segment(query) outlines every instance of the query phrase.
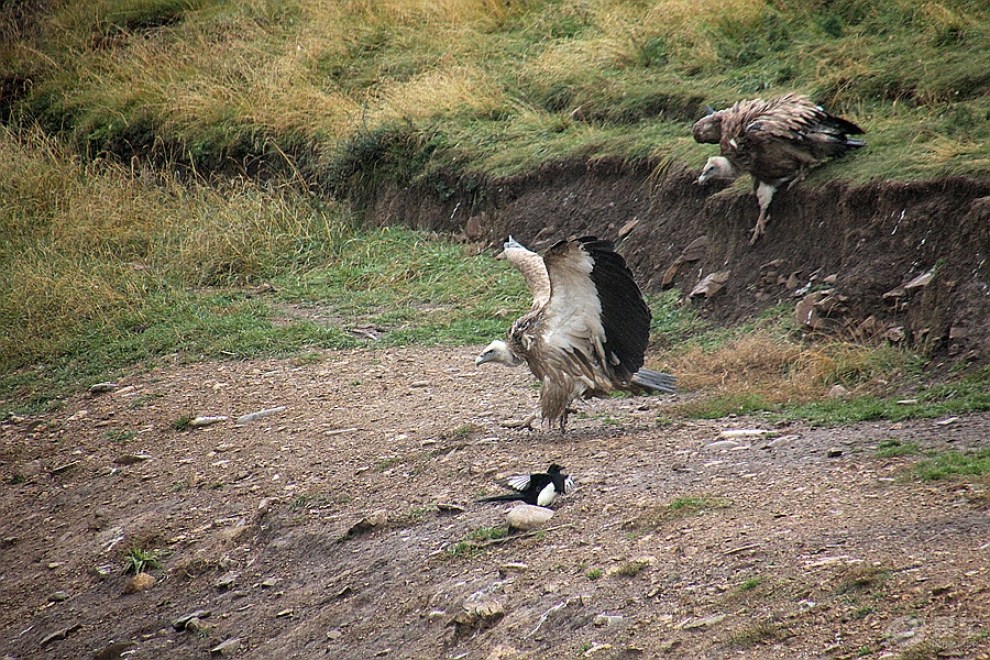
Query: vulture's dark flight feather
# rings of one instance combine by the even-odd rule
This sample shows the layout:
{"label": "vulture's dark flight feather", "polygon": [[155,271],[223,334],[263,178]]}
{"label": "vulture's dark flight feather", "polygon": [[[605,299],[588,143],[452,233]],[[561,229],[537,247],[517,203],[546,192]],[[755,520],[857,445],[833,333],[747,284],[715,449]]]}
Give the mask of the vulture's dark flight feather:
{"label": "vulture's dark flight feather", "polygon": [[863,130],[852,122],[833,115],[800,94],[789,94],[772,100],[756,99],[739,101],[729,108],[710,113],[695,123],[692,132],[696,142],[719,144],[721,156],[710,158],[697,182],[702,183],[716,176],[731,176],[743,173],[751,174],[760,210],[752,235],[751,244],[763,233],[769,217],[767,211],[776,190],[783,184],[792,185],[805,177],[809,168],[830,158],[841,156],[849,150],[865,146],[863,142],[847,136],[862,134]]}

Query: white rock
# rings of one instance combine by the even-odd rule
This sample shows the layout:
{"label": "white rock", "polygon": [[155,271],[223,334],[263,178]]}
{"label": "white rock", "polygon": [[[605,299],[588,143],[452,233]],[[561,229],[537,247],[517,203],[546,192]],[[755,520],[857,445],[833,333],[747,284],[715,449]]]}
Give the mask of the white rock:
{"label": "white rock", "polygon": [[753,437],[762,437],[772,432],[770,430],[762,429],[728,429],[719,433],[718,437],[721,439],[731,439]]}
{"label": "white rock", "polygon": [[507,515],[507,520],[510,527],[515,529],[526,530],[536,529],[543,526],[553,517],[554,513],[551,509],[543,507],[526,504],[519,504],[511,509]]}

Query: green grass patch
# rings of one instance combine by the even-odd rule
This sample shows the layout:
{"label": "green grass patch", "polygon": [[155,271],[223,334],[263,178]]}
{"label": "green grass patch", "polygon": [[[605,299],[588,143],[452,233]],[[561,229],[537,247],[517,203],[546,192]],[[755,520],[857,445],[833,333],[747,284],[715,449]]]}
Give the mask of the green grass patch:
{"label": "green grass patch", "polygon": [[468,534],[466,538],[453,544],[446,549],[446,556],[451,557],[471,557],[476,555],[487,547],[491,542],[508,537],[509,531],[507,527],[484,527],[475,530]]}
{"label": "green grass patch", "polygon": [[880,441],[875,452],[877,457],[882,458],[890,458],[915,455],[919,453],[919,446],[915,443],[902,443],[894,438]]}
{"label": "green grass patch", "polygon": [[127,567],[127,572],[137,574],[145,571],[149,569],[158,569],[162,567],[158,558],[159,554],[157,551],[149,551],[142,548],[135,547],[128,550],[124,557]]}
{"label": "green grass patch", "polygon": [[949,451],[938,453],[918,462],[913,468],[913,472],[916,477],[924,481],[934,481],[948,479],[955,479],[978,478],[990,474],[990,448],[984,448],[966,452],[960,451]]}

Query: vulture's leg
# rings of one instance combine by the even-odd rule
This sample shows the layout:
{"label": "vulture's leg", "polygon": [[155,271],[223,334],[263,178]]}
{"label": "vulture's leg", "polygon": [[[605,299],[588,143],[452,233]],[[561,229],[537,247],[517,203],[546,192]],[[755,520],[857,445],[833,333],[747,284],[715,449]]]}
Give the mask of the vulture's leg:
{"label": "vulture's leg", "polygon": [[750,245],[753,245],[756,241],[765,231],[765,227],[770,218],[767,211],[776,189],[774,186],[761,182],[757,185],[756,195],[759,203],[760,211],[756,224],[753,229]]}
{"label": "vulture's leg", "polygon": [[803,164],[799,169],[797,174],[788,184],[787,189],[789,190],[795,185],[805,179],[808,173],[808,169]]}

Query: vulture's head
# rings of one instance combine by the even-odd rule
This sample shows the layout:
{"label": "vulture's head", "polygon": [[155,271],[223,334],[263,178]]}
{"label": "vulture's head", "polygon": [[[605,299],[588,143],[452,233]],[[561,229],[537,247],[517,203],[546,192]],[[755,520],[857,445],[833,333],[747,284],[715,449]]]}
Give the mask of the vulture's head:
{"label": "vulture's head", "polygon": [[721,115],[717,112],[713,112],[700,119],[693,125],[692,132],[695,141],[699,143],[709,143],[716,144],[720,142],[722,133],[721,126]]}
{"label": "vulture's head", "polygon": [[735,179],[738,175],[738,171],[727,158],[720,156],[715,156],[708,159],[700,175],[697,180],[697,184],[703,184],[712,179]]}
{"label": "vulture's head", "polygon": [[523,361],[511,351],[506,342],[499,340],[495,340],[488,345],[475,359],[475,364],[480,366],[482,364],[492,362],[503,364],[507,366],[519,366]]}

